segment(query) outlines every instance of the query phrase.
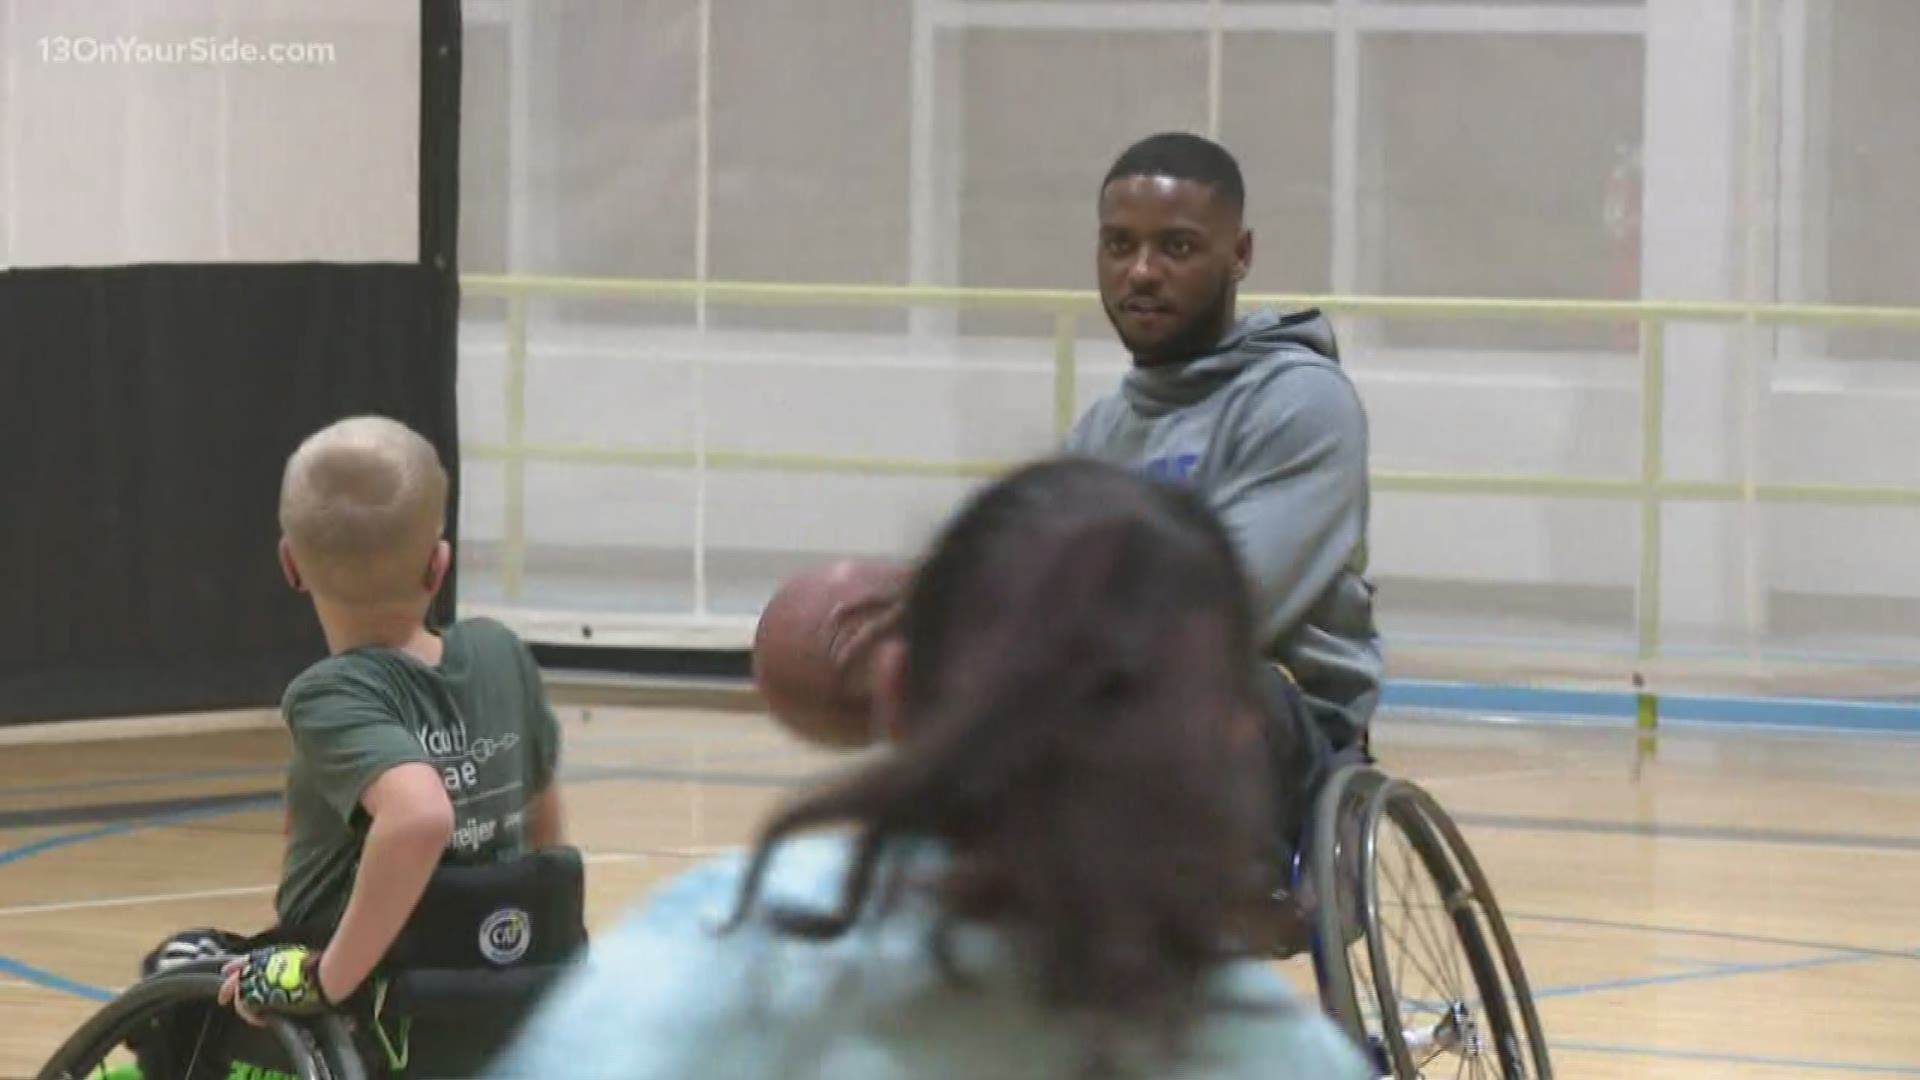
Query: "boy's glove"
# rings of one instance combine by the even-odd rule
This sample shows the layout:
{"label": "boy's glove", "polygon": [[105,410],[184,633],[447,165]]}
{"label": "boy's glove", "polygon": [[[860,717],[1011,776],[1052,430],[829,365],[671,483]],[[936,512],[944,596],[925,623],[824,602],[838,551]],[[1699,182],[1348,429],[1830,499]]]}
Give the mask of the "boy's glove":
{"label": "boy's glove", "polygon": [[302,946],[282,945],[258,949],[247,955],[240,973],[237,995],[239,1004],[257,1015],[308,1016],[328,1012],[334,1006],[326,999],[319,982],[320,954]]}

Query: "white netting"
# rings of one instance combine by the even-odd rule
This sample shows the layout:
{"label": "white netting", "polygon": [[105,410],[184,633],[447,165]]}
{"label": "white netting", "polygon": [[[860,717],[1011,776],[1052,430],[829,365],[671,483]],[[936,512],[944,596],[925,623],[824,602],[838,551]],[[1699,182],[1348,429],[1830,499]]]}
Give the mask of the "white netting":
{"label": "white netting", "polygon": [[[1920,274],[1920,5],[1901,0],[1688,0],[1684,3],[887,0],[652,0],[597,4],[468,3],[462,251],[467,272],[689,280],[1091,290],[1094,191],[1111,158],[1132,139],[1168,127],[1215,133],[1243,162],[1257,244],[1251,291],[1396,296],[1912,304]],[[1002,461],[1047,450],[1056,436],[1054,317],[1049,312],[566,298],[528,302],[525,442],[549,449],[621,448],[719,455],[703,470],[664,456],[653,465],[536,461],[526,466],[517,580],[506,467],[484,455],[468,468],[468,599],[514,611],[593,610],[604,623],[751,615],[781,572],[830,552],[910,550],[969,481],[744,468],[738,454],[901,461]],[[1375,467],[1383,472],[1640,479],[1644,331],[1631,320],[1340,316],[1335,322],[1373,419]],[[1664,329],[1663,457],[1668,478],[1703,483],[1920,485],[1910,405],[1920,333],[1881,329],[1796,329],[1680,320]],[[1643,568],[1639,506],[1633,499],[1386,492],[1378,494],[1373,552],[1389,638],[1495,650],[1523,644],[1633,650]],[[1661,517],[1660,634],[1669,649],[1865,655],[1905,650],[1920,619],[1920,509],[1749,505],[1738,501],[1672,501]],[[471,300],[462,392],[469,441],[498,449],[508,438],[505,302]],[[1117,379],[1123,357],[1096,311],[1075,326],[1076,408]]]}

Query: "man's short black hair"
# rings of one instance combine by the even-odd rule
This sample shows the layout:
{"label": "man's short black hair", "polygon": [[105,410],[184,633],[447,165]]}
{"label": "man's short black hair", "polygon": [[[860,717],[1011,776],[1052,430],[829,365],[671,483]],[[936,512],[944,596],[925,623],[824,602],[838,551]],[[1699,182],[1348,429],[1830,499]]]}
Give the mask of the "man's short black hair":
{"label": "man's short black hair", "polygon": [[1186,132],[1166,132],[1147,137],[1127,148],[1112,165],[1101,185],[1102,193],[1114,180],[1144,176],[1155,176],[1208,184],[1238,212],[1244,209],[1245,193],[1242,175],[1236,160],[1227,150],[1211,140]]}

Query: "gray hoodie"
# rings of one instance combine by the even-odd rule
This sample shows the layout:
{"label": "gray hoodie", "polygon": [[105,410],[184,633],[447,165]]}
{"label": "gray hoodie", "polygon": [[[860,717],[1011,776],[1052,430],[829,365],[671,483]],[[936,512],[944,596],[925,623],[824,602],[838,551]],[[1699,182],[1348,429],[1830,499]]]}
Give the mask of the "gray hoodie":
{"label": "gray hoodie", "polygon": [[1268,656],[1288,666],[1336,745],[1352,744],[1367,727],[1378,700],[1383,661],[1373,615],[1373,588],[1366,578],[1369,505],[1367,421],[1358,395],[1340,364],[1332,327],[1316,309],[1290,315],[1260,312],[1242,319],[1214,351],[1185,364],[1132,368],[1120,389],[1092,405],[1071,431],[1064,449],[1198,487],[1221,517],[1239,549],[1253,587]]}

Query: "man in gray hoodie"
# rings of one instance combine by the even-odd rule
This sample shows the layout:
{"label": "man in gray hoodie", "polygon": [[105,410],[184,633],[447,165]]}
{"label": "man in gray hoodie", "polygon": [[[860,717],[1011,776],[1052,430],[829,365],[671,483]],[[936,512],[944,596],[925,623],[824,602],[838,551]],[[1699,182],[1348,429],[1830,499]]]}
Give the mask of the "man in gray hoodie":
{"label": "man in gray hoodie", "polygon": [[1237,288],[1252,263],[1253,236],[1243,223],[1244,185],[1237,163],[1225,149],[1198,136],[1172,132],[1146,138],[1121,154],[1100,186],[1097,268],[1103,307],[1135,363],[1120,388],[1092,405],[1069,434],[1065,449],[1200,488],[1233,534],[1255,589],[1267,657],[1289,673],[1307,712],[1334,752],[1363,747],[1379,693],[1383,662],[1366,572],[1369,502],[1367,422],[1360,400],[1340,364],[1332,328],[1317,310],[1283,315],[1265,311],[1236,319]]}

